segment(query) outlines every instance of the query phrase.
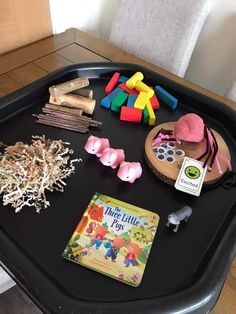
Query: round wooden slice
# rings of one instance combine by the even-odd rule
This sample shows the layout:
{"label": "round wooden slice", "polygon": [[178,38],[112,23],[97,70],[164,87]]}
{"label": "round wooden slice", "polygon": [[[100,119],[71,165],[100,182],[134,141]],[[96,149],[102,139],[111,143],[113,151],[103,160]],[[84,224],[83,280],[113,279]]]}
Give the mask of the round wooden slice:
{"label": "round wooden slice", "polygon": [[[175,122],[167,122],[159,125],[153,128],[149,133],[146,139],[145,144],[145,157],[147,162],[149,166],[156,176],[157,176],[162,180],[172,185],[174,184],[176,180],[182,163],[183,157],[179,157],[175,155],[175,162],[171,163],[166,160],[158,160],[156,154],[153,150],[152,142],[161,128],[168,130],[173,130],[174,128]],[[215,161],[211,171],[207,171],[204,181],[204,184],[212,184],[219,180],[222,175],[228,170],[227,163],[223,160],[219,158],[219,162],[222,170],[222,174],[219,173],[216,167]],[[202,151],[202,147],[203,143],[187,143],[175,144],[175,150],[180,149],[185,152],[185,156],[193,158]],[[229,160],[231,160],[230,153],[228,148],[224,140],[219,133],[214,130],[212,130],[217,142],[218,146],[218,154],[219,154],[225,157]],[[158,147],[161,143],[157,145]]]}

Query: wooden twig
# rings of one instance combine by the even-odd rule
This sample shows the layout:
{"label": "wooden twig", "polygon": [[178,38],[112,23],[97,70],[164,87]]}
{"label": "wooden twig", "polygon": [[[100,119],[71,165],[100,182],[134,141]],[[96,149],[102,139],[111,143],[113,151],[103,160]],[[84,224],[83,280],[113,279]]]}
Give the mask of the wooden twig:
{"label": "wooden twig", "polygon": [[88,86],[89,84],[88,78],[83,77],[81,78],[77,78],[66,82],[61,84],[55,85],[50,87],[49,90],[50,95],[54,97],[66,94],[75,90]]}
{"label": "wooden twig", "polygon": [[76,116],[81,116],[82,114],[82,109],[77,109],[65,107],[52,104],[47,103],[45,106],[45,108],[52,110],[59,111],[59,112],[63,112],[70,113]]}
{"label": "wooden twig", "polygon": [[77,128],[72,126],[66,125],[62,125],[62,124],[51,121],[46,120],[42,119],[38,119],[40,120],[36,120],[36,123],[42,124],[46,125],[60,128],[74,131],[81,133],[87,133],[88,131],[88,129],[86,128]]}
{"label": "wooden twig", "polygon": [[91,114],[93,113],[95,107],[96,101],[92,99],[81,96],[79,96],[71,94],[66,94],[68,95],[64,95],[53,97],[55,96],[50,96],[49,102],[55,105],[68,107],[73,108],[82,109],[84,113]]}
{"label": "wooden twig", "polygon": [[56,116],[69,120],[71,120],[81,122],[86,122],[93,126],[97,126],[102,125],[102,123],[98,121],[94,120],[89,117],[81,116],[76,116],[72,114],[69,113],[56,111],[45,108],[43,108],[43,112],[46,114],[50,114]]}
{"label": "wooden twig", "polygon": [[43,119],[49,121],[56,122],[54,123],[59,123],[65,125],[76,127],[88,127],[89,125],[90,124],[85,121],[81,121],[83,122],[71,120],[65,119],[63,117],[59,117],[54,115],[46,114],[41,114],[37,115],[33,115],[39,119]]}

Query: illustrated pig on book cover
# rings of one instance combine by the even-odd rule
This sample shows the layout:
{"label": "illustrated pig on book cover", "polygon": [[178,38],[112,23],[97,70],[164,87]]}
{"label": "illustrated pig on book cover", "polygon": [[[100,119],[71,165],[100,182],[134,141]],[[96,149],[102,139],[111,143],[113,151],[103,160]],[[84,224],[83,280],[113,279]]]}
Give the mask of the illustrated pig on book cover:
{"label": "illustrated pig on book cover", "polygon": [[86,210],[82,218],[65,249],[63,253],[63,257],[69,260],[104,274],[118,280],[136,287],[140,284],[148,258],[154,238],[159,221],[159,216],[155,213],[146,210],[101,194],[95,193]]}

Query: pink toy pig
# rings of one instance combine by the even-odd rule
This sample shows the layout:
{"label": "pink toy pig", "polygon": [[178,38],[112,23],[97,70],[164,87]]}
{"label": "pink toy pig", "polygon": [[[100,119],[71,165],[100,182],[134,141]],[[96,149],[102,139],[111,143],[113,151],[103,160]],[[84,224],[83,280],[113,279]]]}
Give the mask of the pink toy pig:
{"label": "pink toy pig", "polygon": [[102,138],[96,137],[92,135],[90,135],[84,147],[85,150],[90,154],[94,154],[98,157],[102,157],[101,156],[104,150],[110,147],[110,144],[108,139],[106,138]]}
{"label": "pink toy pig", "polygon": [[125,159],[125,155],[123,149],[118,149],[108,148],[104,150],[102,155],[100,158],[101,163],[106,166],[109,166],[114,169]]}
{"label": "pink toy pig", "polygon": [[117,175],[121,180],[126,181],[130,183],[133,183],[136,179],[141,177],[142,172],[142,168],[140,163],[138,162],[127,162],[123,161],[120,165]]}

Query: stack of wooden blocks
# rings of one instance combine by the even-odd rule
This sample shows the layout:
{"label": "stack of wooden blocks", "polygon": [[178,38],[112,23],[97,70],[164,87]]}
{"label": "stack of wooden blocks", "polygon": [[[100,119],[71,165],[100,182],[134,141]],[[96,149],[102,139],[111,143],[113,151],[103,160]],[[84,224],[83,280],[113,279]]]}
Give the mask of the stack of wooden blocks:
{"label": "stack of wooden blocks", "polygon": [[126,76],[121,76],[119,72],[115,72],[111,79],[109,81],[105,88],[105,92],[106,96],[101,101],[101,105],[103,108],[110,109],[117,112],[120,112],[120,120],[141,123],[139,122],[147,123],[150,125],[154,125],[156,121],[156,116],[154,110],[159,109],[160,105],[158,99],[168,106],[173,109],[177,108],[178,100],[158,85],[153,88],[146,85],[143,81],[144,77],[141,72],[137,72],[130,78],[124,77]]}

